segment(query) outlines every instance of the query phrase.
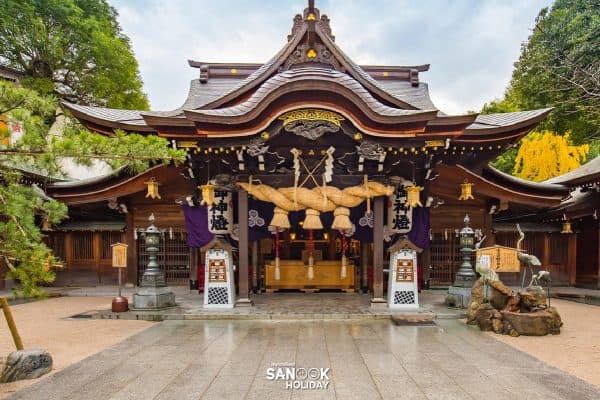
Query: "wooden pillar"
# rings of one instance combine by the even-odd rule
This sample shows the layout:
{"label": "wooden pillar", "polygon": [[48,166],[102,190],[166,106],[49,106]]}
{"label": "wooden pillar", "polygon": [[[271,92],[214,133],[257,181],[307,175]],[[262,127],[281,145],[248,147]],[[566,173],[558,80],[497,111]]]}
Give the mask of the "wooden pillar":
{"label": "wooden pillar", "polygon": [[373,248],[373,297],[371,301],[371,306],[379,308],[380,307],[385,306],[385,300],[383,296],[383,273],[384,251],[384,241],[383,237],[384,221],[384,197],[380,196],[374,199],[374,205]]}
{"label": "wooden pillar", "polygon": [[197,290],[199,282],[198,281],[198,248],[194,247],[189,247],[189,261],[190,265],[189,272],[190,290]]}
{"label": "wooden pillar", "polygon": [[567,270],[568,274],[569,284],[574,286],[576,282],[576,269],[577,261],[576,263],[577,255],[577,234],[569,234],[568,241],[568,253]]}
{"label": "wooden pillar", "polygon": [[101,232],[94,232],[92,237],[93,245],[92,243],[93,249],[93,255],[95,268],[96,268],[98,283],[102,283],[101,278],[101,250],[102,252],[101,243]]}
{"label": "wooden pillar", "polygon": [[328,242],[328,260],[336,260],[336,246],[335,242],[338,235],[337,231],[332,229],[328,232],[329,237]]}
{"label": "wooden pillar", "polygon": [[239,245],[238,251],[239,259],[238,272],[239,280],[238,285],[239,293],[239,297],[236,302],[236,306],[248,306],[252,304],[249,298],[249,267],[248,269],[249,261],[249,238],[248,215],[248,193],[241,189],[238,193],[238,203]]}
{"label": "wooden pillar", "polygon": [[[126,239],[125,241],[128,246],[127,251],[127,268],[125,280],[125,283],[137,285],[137,272],[138,268],[137,261],[137,243],[134,237],[133,212],[126,213]],[[130,211],[133,211],[131,207],[128,207]]]}
{"label": "wooden pillar", "polygon": [[543,269],[549,270],[550,264],[550,234],[548,233],[544,233],[543,242],[543,248],[542,261],[541,261]]}
{"label": "wooden pillar", "polygon": [[600,289],[600,221],[598,221],[595,228],[596,230],[596,248],[598,253],[597,256],[596,260],[597,270],[597,276],[596,289]]}
{"label": "wooden pillar", "polygon": [[67,270],[67,284],[71,284],[73,276],[72,277],[73,263],[73,239],[72,232],[66,232],[64,241],[65,251],[65,263]]}
{"label": "wooden pillar", "polygon": [[364,292],[367,292],[369,287],[368,280],[368,276],[369,254],[369,243],[362,241],[361,244],[361,278],[362,288]]}
{"label": "wooden pillar", "polygon": [[252,285],[253,289],[257,288],[258,286],[258,271],[259,267],[258,252],[258,247],[259,242],[255,240],[255,241],[252,242],[252,263],[253,267],[252,272]]}

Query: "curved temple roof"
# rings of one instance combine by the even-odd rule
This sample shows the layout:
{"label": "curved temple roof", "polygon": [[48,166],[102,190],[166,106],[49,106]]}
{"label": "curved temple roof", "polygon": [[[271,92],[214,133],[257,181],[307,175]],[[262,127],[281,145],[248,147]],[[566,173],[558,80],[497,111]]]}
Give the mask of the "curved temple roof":
{"label": "curved temple roof", "polygon": [[516,140],[546,116],[551,109],[545,109],[511,113],[483,115],[448,116],[438,110],[429,97],[428,85],[419,80],[419,73],[429,70],[429,65],[405,66],[359,66],[338,47],[331,32],[329,18],[314,8],[306,8],[303,15],[297,15],[287,42],[277,54],[264,64],[235,63],[204,63],[190,60],[189,65],[200,70],[200,78],[192,80],[186,101],[180,108],[169,111],[120,110],[63,103],[74,115],[91,129],[110,135],[114,129],[160,134],[167,137],[172,134],[177,138],[188,135],[190,139],[198,139],[197,123],[208,123],[229,128],[233,125],[240,124],[239,132],[245,129],[251,118],[258,118],[261,110],[276,100],[275,96],[283,97],[292,92],[302,91],[298,87],[304,85],[304,92],[320,90],[326,82],[330,92],[338,91],[375,124],[396,124],[391,130],[395,132],[414,132],[414,126],[403,125],[418,121],[426,121],[428,134],[452,136],[459,141],[496,140]]}

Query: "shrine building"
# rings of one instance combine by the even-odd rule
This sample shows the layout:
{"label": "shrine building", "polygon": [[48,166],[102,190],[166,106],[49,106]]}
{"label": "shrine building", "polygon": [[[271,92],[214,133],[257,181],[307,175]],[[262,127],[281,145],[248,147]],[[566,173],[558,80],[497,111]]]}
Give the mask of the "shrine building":
{"label": "shrine building", "polygon": [[[570,192],[563,183],[533,183],[504,174],[488,164],[516,143],[549,114],[550,109],[482,115],[449,115],[438,109],[431,99],[425,77],[430,65],[358,65],[336,44],[330,20],[309,2],[309,6],[293,19],[291,30],[281,50],[265,63],[217,63],[189,60],[189,66],[198,72],[181,107],[170,111],[144,111],[112,109],[67,103],[63,105],[88,129],[111,136],[118,130],[166,138],[172,147],[187,150],[184,165],[157,165],[134,177],[123,170],[82,181],[52,183],[47,188],[48,195],[70,206],[70,219],[49,233],[49,245],[65,261],[66,269],[57,273],[57,285],[113,283],[117,275],[110,265],[110,244],[119,241],[128,243],[127,283],[139,284],[148,256],[142,234],[152,213],[161,232],[159,263],[169,285],[189,285],[202,288],[204,256],[201,249],[216,236],[233,247],[238,299],[247,299],[249,294],[285,290],[341,290],[349,292],[369,291],[374,299],[383,299],[389,247],[403,239],[418,251],[418,279],[421,285],[450,285],[460,262],[458,233],[467,214],[481,246],[513,245],[518,236],[513,224],[499,221],[502,217],[543,212],[558,207]],[[540,259],[552,273],[554,285],[576,283],[577,234],[561,233],[563,221],[525,223],[525,248]],[[517,273],[507,273],[501,278],[509,283],[517,281]]]}

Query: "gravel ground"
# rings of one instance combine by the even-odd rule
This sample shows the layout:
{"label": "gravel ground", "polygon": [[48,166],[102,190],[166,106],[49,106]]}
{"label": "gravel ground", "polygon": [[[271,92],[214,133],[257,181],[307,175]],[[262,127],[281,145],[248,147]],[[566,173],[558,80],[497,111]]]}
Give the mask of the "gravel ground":
{"label": "gravel ground", "polygon": [[[42,348],[48,350],[54,359],[53,373],[109,347],[153,325],[153,322],[131,320],[127,321],[107,320],[73,319],[69,317],[79,313],[90,311],[110,308],[112,297],[61,297],[10,306],[25,348]],[[15,350],[14,344],[3,315],[0,315],[0,356],[5,357],[11,352]],[[0,384],[0,398],[4,398],[13,392],[36,382],[38,380],[26,380],[5,384]]]}
{"label": "gravel ground", "polygon": [[500,341],[535,357],[570,374],[574,375],[600,388],[600,307],[563,300],[552,299],[552,305],[557,307],[564,324],[559,335],[550,335],[542,337],[532,337],[522,336],[517,338],[489,333],[493,337]]}

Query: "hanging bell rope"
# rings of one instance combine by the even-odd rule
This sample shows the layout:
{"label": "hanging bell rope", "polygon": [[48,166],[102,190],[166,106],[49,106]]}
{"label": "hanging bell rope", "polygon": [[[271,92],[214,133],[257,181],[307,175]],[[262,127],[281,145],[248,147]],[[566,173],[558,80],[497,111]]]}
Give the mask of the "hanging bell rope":
{"label": "hanging bell rope", "polygon": [[314,279],[314,240],[313,231],[311,228],[309,231],[309,241],[308,245],[309,249],[308,265],[307,278],[310,280]]}
{"label": "hanging bell rope", "polygon": [[275,228],[275,266],[274,277],[277,281],[281,279],[280,265],[279,248],[279,229],[276,225]]}
{"label": "hanging bell rope", "polygon": [[340,279],[345,279],[347,275],[347,271],[346,246],[347,246],[346,241],[346,236],[345,234],[346,230],[341,230],[342,251],[342,255],[341,259],[342,263],[340,274]]}

